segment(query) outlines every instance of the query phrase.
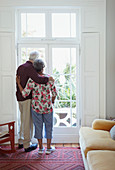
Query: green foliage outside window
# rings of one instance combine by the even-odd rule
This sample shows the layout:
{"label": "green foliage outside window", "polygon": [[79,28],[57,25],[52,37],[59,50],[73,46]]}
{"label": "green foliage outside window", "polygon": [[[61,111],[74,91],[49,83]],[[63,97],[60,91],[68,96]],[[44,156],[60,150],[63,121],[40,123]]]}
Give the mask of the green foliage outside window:
{"label": "green foliage outside window", "polygon": [[[72,105],[72,108],[75,108],[76,106],[76,102],[73,102],[72,101],[73,100],[76,100],[76,86],[75,71],[76,66],[75,65],[70,67],[70,63],[69,65],[67,62],[66,67],[63,71],[63,80],[60,81],[61,77],[60,73],[58,73],[60,72],[56,70],[56,67],[53,71],[54,76],[58,91],[58,93],[57,100],[60,100],[60,101],[58,101],[55,104],[55,108],[70,108],[70,105]],[[61,103],[61,99],[62,100],[66,100],[67,100],[67,101],[67,102],[63,101]],[[71,100],[71,104],[68,100]],[[71,75],[70,73],[71,71]]]}

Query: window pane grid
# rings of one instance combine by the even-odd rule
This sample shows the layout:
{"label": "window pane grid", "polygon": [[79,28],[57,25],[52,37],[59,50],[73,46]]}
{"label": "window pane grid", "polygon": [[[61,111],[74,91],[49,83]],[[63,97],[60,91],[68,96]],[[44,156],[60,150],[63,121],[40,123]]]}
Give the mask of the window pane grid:
{"label": "window pane grid", "polygon": [[[30,25],[31,25],[32,16],[37,16],[38,12],[34,13],[22,13],[21,16],[21,21],[23,16],[23,22],[25,22],[21,29],[22,41],[26,44],[26,39],[30,43],[34,45],[34,42],[51,44],[50,43],[50,42],[57,43],[57,47],[56,48],[52,48],[52,60],[51,64],[52,68],[52,74],[55,79],[56,85],[59,92],[62,97],[61,100],[57,97],[56,101],[55,102],[55,111],[58,118],[58,125],[56,124],[55,123],[56,127],[63,126],[69,127],[76,126],[76,101],[77,103],[76,94],[76,49],[74,45],[73,44],[74,48],[73,48],[71,43],[75,38],[75,41],[77,36],[76,29],[77,25],[76,24],[76,13],[66,12],[68,13],[50,13],[44,12],[44,23],[42,29],[40,29],[44,32],[39,33],[42,35],[38,35],[35,31]],[[23,62],[28,59],[28,55],[31,50],[29,49],[35,49],[36,48],[26,48],[20,51],[23,53],[22,62]],[[64,30],[66,30],[61,28],[62,24],[59,24],[60,17],[61,18],[68,22],[65,23],[61,21],[63,24],[67,25],[67,32],[65,34]],[[56,65],[59,66],[59,65],[56,61],[57,58],[58,60],[60,55],[60,57],[61,61],[64,57],[66,62],[61,62],[60,68],[55,67]],[[66,48],[58,48],[59,41],[61,44],[63,39],[63,46],[65,42],[65,46],[67,41],[69,42]],[[58,52],[55,50],[60,50],[59,55],[55,56],[55,60],[53,57]],[[56,17],[58,18],[58,22],[54,19]],[[50,18],[50,23],[46,20]],[[55,26],[56,22],[58,23],[58,28],[57,26]],[[40,51],[37,47],[36,50]],[[50,56],[48,60],[51,59]],[[50,26],[47,25],[49,24]]]}
{"label": "window pane grid", "polygon": [[35,47],[31,48],[32,47],[28,48],[30,47],[25,48],[27,47],[23,48],[25,47],[21,48],[21,64],[25,63],[29,58],[29,56],[30,52],[34,51],[38,51],[39,53],[39,57],[43,59],[44,61],[45,59],[45,48],[33,48]]}
{"label": "window pane grid", "polygon": [[42,13],[36,12],[22,12],[21,15],[21,33],[20,37],[23,38],[27,39],[30,38],[32,39],[37,38],[48,38],[52,39],[59,38],[66,39],[67,41],[68,37],[70,39],[76,39],[78,35],[76,33],[76,23],[78,23],[77,20],[76,13],[67,12],[65,13],[56,13],[46,12]]}
{"label": "window pane grid", "polygon": [[[58,126],[65,126],[69,127],[76,126],[75,119],[73,118],[73,114],[75,118],[76,110],[76,84],[75,86],[76,78],[76,48],[66,47],[60,47],[62,48],[56,47],[58,48],[52,48],[52,58],[53,74],[57,88],[58,94],[55,104],[55,111],[57,116],[59,120],[56,121],[60,124]],[[73,122],[74,119],[74,124]],[[66,118],[66,122],[65,120]],[[57,124],[55,125],[57,126]]]}
{"label": "window pane grid", "polygon": [[76,14],[74,13],[53,13],[52,16],[52,37],[56,37],[61,38],[59,37],[69,38],[67,37],[75,38],[76,36],[76,24],[75,26],[76,20]]}
{"label": "window pane grid", "polygon": [[43,13],[22,13],[21,16],[21,37],[23,38],[27,38],[29,37],[34,38],[39,37],[43,37],[47,36],[45,34],[46,29],[44,28],[46,27],[45,24],[45,14]]}

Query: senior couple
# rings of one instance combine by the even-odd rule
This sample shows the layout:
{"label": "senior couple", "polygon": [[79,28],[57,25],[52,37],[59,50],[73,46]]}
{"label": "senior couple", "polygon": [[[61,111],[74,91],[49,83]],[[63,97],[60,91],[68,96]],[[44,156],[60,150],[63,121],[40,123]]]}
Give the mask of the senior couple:
{"label": "senior couple", "polygon": [[51,152],[55,151],[55,147],[51,146],[52,133],[53,123],[53,106],[52,106],[55,100],[57,94],[55,85],[54,84],[54,79],[51,77],[43,73],[43,72],[45,65],[42,59],[39,59],[39,53],[36,51],[32,51],[29,56],[29,60],[24,64],[20,65],[17,70],[17,75],[16,79],[17,85],[17,90],[16,94],[18,103],[19,103],[20,117],[20,129],[18,143],[18,148],[24,148],[25,152],[29,152],[37,148],[37,144],[33,144],[31,143],[31,139],[33,135],[33,124],[34,122],[35,129],[35,133],[34,137],[37,138],[39,145],[38,153],[41,154],[44,152],[45,148],[44,149],[42,142],[43,134],[43,122],[45,125],[45,137],[47,140],[47,145],[46,154],[50,154]]}

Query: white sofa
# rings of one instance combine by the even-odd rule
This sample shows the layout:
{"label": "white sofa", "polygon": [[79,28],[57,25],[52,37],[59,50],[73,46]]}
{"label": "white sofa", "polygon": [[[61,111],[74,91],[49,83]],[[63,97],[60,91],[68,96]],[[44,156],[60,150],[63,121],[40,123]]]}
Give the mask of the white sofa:
{"label": "white sofa", "polygon": [[111,121],[102,119],[97,119],[93,121],[92,126],[93,127],[81,127],[80,130],[79,134],[80,136],[80,141],[79,141],[81,149],[83,159],[85,168],[87,170],[115,170],[115,140],[112,139],[110,133],[110,129],[115,125],[115,121]]}

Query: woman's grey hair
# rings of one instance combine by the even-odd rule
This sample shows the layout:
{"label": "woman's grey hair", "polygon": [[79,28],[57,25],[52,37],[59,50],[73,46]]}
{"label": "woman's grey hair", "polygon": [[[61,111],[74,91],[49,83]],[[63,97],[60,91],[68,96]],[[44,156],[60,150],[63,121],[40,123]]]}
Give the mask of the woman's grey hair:
{"label": "woman's grey hair", "polygon": [[39,53],[36,51],[32,51],[29,56],[29,60],[32,60],[33,61],[39,57]]}
{"label": "woman's grey hair", "polygon": [[34,63],[33,64],[34,67],[37,72],[38,72],[42,71],[45,66],[45,64],[43,60],[41,59],[35,59]]}

